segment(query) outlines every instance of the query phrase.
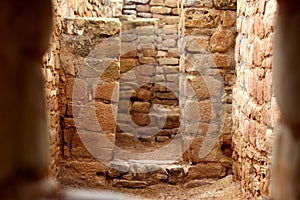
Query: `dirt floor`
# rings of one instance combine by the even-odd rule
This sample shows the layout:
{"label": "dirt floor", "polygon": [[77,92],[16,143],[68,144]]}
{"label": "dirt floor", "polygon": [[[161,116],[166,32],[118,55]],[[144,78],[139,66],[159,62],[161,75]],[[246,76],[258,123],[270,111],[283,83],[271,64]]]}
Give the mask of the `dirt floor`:
{"label": "dirt floor", "polygon": [[234,182],[232,174],[231,175],[219,180],[195,180],[181,186],[175,185],[169,185],[161,184],[150,186],[146,188],[142,189],[126,189],[122,188],[113,190],[117,193],[130,194],[135,196],[139,199],[144,200],[241,200],[242,198],[239,183]]}

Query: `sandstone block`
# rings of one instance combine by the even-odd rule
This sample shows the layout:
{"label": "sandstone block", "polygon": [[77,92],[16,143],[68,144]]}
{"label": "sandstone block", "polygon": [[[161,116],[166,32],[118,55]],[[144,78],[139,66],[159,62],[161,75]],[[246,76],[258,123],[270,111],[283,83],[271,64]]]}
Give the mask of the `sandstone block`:
{"label": "sandstone block", "polygon": [[210,43],[211,41],[211,51],[214,52],[225,52],[229,50],[231,48],[233,48],[235,41],[235,37],[231,30],[223,30],[222,31],[214,33],[211,38]]}
{"label": "sandstone block", "polygon": [[262,52],[261,43],[261,41],[257,39],[255,39],[253,43],[253,61],[256,66],[261,66],[264,54],[264,52]]}
{"label": "sandstone block", "polygon": [[208,163],[204,164],[200,163],[195,166],[189,166],[187,175],[189,179],[194,179],[213,178],[217,178],[224,177],[226,174],[226,168],[221,166],[220,164],[214,163]]}
{"label": "sandstone block", "polygon": [[179,75],[177,74],[168,74],[167,72],[166,77],[166,79],[168,82],[179,83]]}
{"label": "sandstone block", "polygon": [[114,108],[109,104],[105,104],[101,102],[95,102],[95,105],[91,104],[85,105],[84,110],[83,108],[77,120],[80,127],[80,128],[92,131],[97,131],[101,130],[106,133],[106,132],[110,133],[114,132],[115,128],[115,121],[113,115],[114,112],[112,108]]}
{"label": "sandstone block", "polygon": [[172,10],[171,8],[159,6],[152,6],[150,10],[152,12],[150,13],[157,14],[170,14]]}
{"label": "sandstone block", "polygon": [[140,100],[144,101],[148,101],[152,98],[152,94],[151,91],[148,90],[144,88],[140,88],[136,91],[137,95],[137,98]]}
{"label": "sandstone block", "polygon": [[147,127],[138,127],[137,126],[136,131],[138,135],[137,137],[144,139],[149,138],[155,135],[159,132],[159,129],[156,127],[149,127],[145,126]]}
{"label": "sandstone block", "polygon": [[175,15],[179,15],[179,14],[181,11],[181,9],[179,8],[173,8],[172,10],[172,14]]}
{"label": "sandstone block", "polygon": [[164,86],[159,84],[155,84],[154,86],[154,90],[156,91],[163,92],[167,91],[167,88]]}
{"label": "sandstone block", "polygon": [[160,65],[178,65],[179,63],[179,59],[177,58],[158,58],[158,61]]}
{"label": "sandstone block", "polygon": [[137,74],[137,80],[136,78],[137,83],[142,84],[148,83],[152,83],[154,79],[153,77],[140,74]]}
{"label": "sandstone block", "polygon": [[136,11],[137,10],[139,12],[146,12],[150,11],[150,6],[148,5],[137,5]]}
{"label": "sandstone block", "polygon": [[119,91],[119,87],[118,83],[109,83],[105,84],[97,85],[95,92],[95,98],[110,101],[117,102],[119,98],[118,91]]}
{"label": "sandstone block", "polygon": [[208,52],[208,42],[209,42],[207,38],[197,38],[193,37],[193,38],[186,42],[185,46],[185,50],[189,51],[189,52],[206,53]]}
{"label": "sandstone block", "polygon": [[171,24],[169,25],[175,24],[179,24],[179,17],[177,16],[167,16],[165,19],[166,24]]}
{"label": "sandstone block", "polygon": [[134,4],[130,5],[124,5],[123,8],[125,10],[132,10],[136,9],[136,5]]}
{"label": "sandstone block", "polygon": [[164,0],[151,0],[150,3],[151,6],[163,6],[164,4]]}
{"label": "sandstone block", "polygon": [[114,111],[112,105],[103,103],[101,102],[95,102],[95,109],[97,118],[102,131],[107,132],[114,132],[116,127],[116,125],[114,115]]}
{"label": "sandstone block", "polygon": [[61,61],[61,65],[67,75],[68,74],[75,76],[75,71],[74,62],[73,64],[74,60],[74,55],[70,54],[67,49],[65,51],[65,48],[61,48],[61,55],[60,57]]}
{"label": "sandstone block", "polygon": [[255,35],[256,35],[261,39],[263,39],[265,37],[265,33],[263,19],[258,15],[256,15],[254,19],[254,29],[253,27],[254,31]]}
{"label": "sandstone block", "polygon": [[[190,123],[199,123],[200,119],[200,117],[198,101],[187,100],[184,105],[184,118],[186,125]],[[195,131],[197,131],[196,129]]]}
{"label": "sandstone block", "polygon": [[152,14],[150,13],[142,12],[138,12],[137,15],[138,17],[147,18],[152,18]]}
{"label": "sandstone block", "polygon": [[132,58],[121,58],[120,63],[120,70],[123,74],[124,73],[130,70],[138,65],[138,63],[136,59]]}
{"label": "sandstone block", "polygon": [[120,77],[120,65],[119,61],[115,60],[111,61],[113,62],[108,63],[108,64],[105,69],[102,73],[100,77],[100,80],[107,81],[117,81]]}
{"label": "sandstone block", "polygon": [[234,11],[225,11],[223,17],[223,21],[222,23],[223,27],[230,27],[234,25],[236,20],[236,12]]}
{"label": "sandstone block", "polygon": [[87,20],[84,18],[64,18],[63,21],[63,30],[62,28],[63,33],[72,35],[81,35],[82,33],[83,28],[85,33],[87,35],[108,35],[108,36],[117,34],[120,30],[121,26],[119,19],[97,18]]}
{"label": "sandstone block", "polygon": [[228,68],[230,67],[232,62],[232,58],[228,55],[218,54],[214,54],[213,53],[212,58],[216,66],[220,68]]}
{"label": "sandstone block", "polygon": [[173,92],[167,92],[165,93],[156,93],[156,97],[160,99],[171,99],[169,100],[175,99],[176,101],[177,97]]}
{"label": "sandstone block", "polygon": [[146,26],[139,26],[135,29],[139,35],[149,35],[153,36],[155,30],[153,25],[150,25]]}
{"label": "sandstone block", "polygon": [[212,7],[213,5],[213,0],[188,0],[186,1],[185,2],[185,6],[188,7]]}
{"label": "sandstone block", "polygon": [[135,10],[123,10],[123,12],[122,10],[123,14],[128,15],[136,15],[137,13],[137,11]]}
{"label": "sandstone block", "polygon": [[65,128],[68,128],[66,129],[71,128],[75,128],[75,123],[73,118],[64,118],[64,122]]}
{"label": "sandstone block", "polygon": [[164,47],[175,47],[176,45],[176,40],[174,39],[165,39],[167,40],[163,40],[162,45]]}
{"label": "sandstone block", "polygon": [[141,75],[152,76],[154,74],[155,70],[155,66],[151,65],[142,65],[140,69],[139,67],[139,73],[143,74]]}
{"label": "sandstone block", "polygon": [[179,105],[179,101],[177,100],[169,99],[165,100],[167,99],[161,99],[155,98],[153,101],[153,103],[161,104],[164,105],[175,106]]}
{"label": "sandstone block", "polygon": [[206,98],[212,96],[216,96],[220,94],[222,86],[222,82],[210,76],[204,76],[200,77],[196,77],[187,79],[187,83],[186,81],[185,86],[186,95],[190,96],[194,96],[195,95],[200,98]]}
{"label": "sandstone block", "polygon": [[188,28],[213,28],[217,27],[220,22],[220,16],[216,13],[212,11],[206,11],[198,9],[185,9],[185,17],[186,15],[185,26]]}
{"label": "sandstone block", "polygon": [[[104,134],[92,132],[82,131],[80,133],[80,138],[82,141],[85,147],[73,149],[72,150],[73,155],[75,155],[75,150],[78,156],[79,154],[80,156],[79,152],[86,148],[94,158],[104,161],[110,161],[112,158],[113,153],[114,143],[115,134]],[[90,158],[92,156],[90,156],[86,158]]]}
{"label": "sandstone block", "polygon": [[164,129],[160,131],[155,135],[160,136],[164,136],[171,137],[171,135],[174,135],[173,129]]}
{"label": "sandstone block", "polygon": [[143,56],[146,57],[155,57],[156,56],[156,52],[155,49],[151,48],[145,48],[143,49],[142,50]]}
{"label": "sandstone block", "polygon": [[168,136],[157,136],[155,140],[158,142],[165,142],[170,140],[170,137]]}
{"label": "sandstone block", "polygon": [[149,3],[150,0],[125,0],[125,2],[123,3],[127,4],[134,3],[145,4]]}
{"label": "sandstone block", "polygon": [[[72,172],[72,170],[75,176],[74,178],[81,175],[83,172],[87,173],[91,173],[96,174],[97,172],[100,173],[105,173],[105,167],[102,163],[93,161],[91,162],[72,161],[70,161],[65,163],[65,167],[69,169],[65,171]],[[80,172],[76,175],[75,174],[76,172]]]}
{"label": "sandstone block", "polygon": [[200,120],[203,122],[209,122],[216,117],[216,116],[213,106],[212,102],[208,100],[203,101],[199,102],[199,110]]}
{"label": "sandstone block", "polygon": [[132,51],[127,51],[123,53],[122,52],[121,59],[126,58],[134,58],[138,57],[138,51],[136,50],[130,50]]}
{"label": "sandstone block", "polygon": [[148,114],[136,113],[134,113],[132,117],[133,121],[138,125],[140,126],[144,126],[148,125],[151,121],[151,120]]}
{"label": "sandstone block", "polygon": [[163,128],[167,129],[176,128],[180,126],[180,115],[178,114],[172,114],[174,115],[169,114],[166,119],[165,121],[160,118],[158,120],[158,124],[159,128]]}
{"label": "sandstone block", "polygon": [[155,76],[155,82],[164,82],[165,80],[165,76],[163,74],[159,74]]}
{"label": "sandstone block", "polygon": [[[72,99],[74,94],[75,99],[85,99],[87,96],[87,82],[83,80],[78,78],[76,78],[78,79],[70,78],[67,80],[66,89],[66,97]],[[75,85],[75,81],[76,79],[76,83]]]}
{"label": "sandstone block", "polygon": [[[120,55],[120,46],[121,44],[120,39],[122,38],[118,37],[116,37],[109,40],[106,40],[102,41],[101,45],[99,45],[95,47],[89,52],[88,56],[94,58],[101,58],[105,57],[112,58],[118,58]],[[85,47],[84,45],[83,47]],[[91,48],[90,46],[89,48]]]}
{"label": "sandstone block", "polygon": [[136,42],[128,42],[122,41],[121,46],[121,56],[122,58],[131,57],[136,57],[137,55],[137,47],[135,43]]}
{"label": "sandstone block", "polygon": [[162,35],[167,34],[177,34],[178,32],[178,24],[174,24],[170,25],[172,24],[168,25],[170,24],[166,25],[161,29],[160,29],[158,33]]}
{"label": "sandstone block", "polygon": [[216,7],[218,9],[222,9],[226,10],[227,9],[236,10],[237,8],[237,0],[225,0],[227,1],[221,0],[214,0],[214,7]]}
{"label": "sandstone block", "polygon": [[149,102],[141,102],[137,101],[133,103],[133,110],[134,112],[145,113],[149,113],[150,106],[151,106]]}
{"label": "sandstone block", "polygon": [[124,173],[118,170],[113,168],[109,168],[107,171],[107,176],[111,178],[116,178],[121,177]]}
{"label": "sandstone block", "polygon": [[[155,36],[143,35],[141,36],[139,36],[138,41],[138,43],[143,44],[154,44],[155,42]],[[149,49],[151,49],[150,47]]]}
{"label": "sandstone block", "polygon": [[194,163],[205,162],[216,162],[223,157],[223,153],[221,149],[221,144],[218,138],[210,138],[210,137],[206,135],[207,136],[197,136],[190,145],[189,152],[190,161]]}
{"label": "sandstone block", "polygon": [[156,61],[155,58],[151,57],[139,57],[139,62],[142,64],[155,64]]}
{"label": "sandstone block", "polygon": [[176,0],[165,0],[165,6],[175,8],[177,8],[178,4],[178,1]]}

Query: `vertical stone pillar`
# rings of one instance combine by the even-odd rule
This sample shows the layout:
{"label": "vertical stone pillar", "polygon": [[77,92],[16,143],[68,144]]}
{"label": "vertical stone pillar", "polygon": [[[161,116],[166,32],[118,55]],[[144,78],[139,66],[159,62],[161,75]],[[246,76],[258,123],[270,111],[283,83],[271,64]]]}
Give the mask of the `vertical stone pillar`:
{"label": "vertical stone pillar", "polygon": [[[196,165],[189,167],[197,170],[204,167],[203,162],[207,168],[207,177],[221,177],[231,173],[231,143],[232,131],[231,127],[232,123],[231,113],[232,93],[232,87],[235,81],[233,55],[233,49],[235,42],[235,34],[236,2],[232,1],[200,1],[192,0],[182,2],[183,9],[181,18],[182,28],[181,62],[180,69],[182,74],[182,78],[180,83],[181,89],[181,103],[183,143],[185,152],[184,157],[185,161]],[[191,178],[199,178],[196,176],[191,175]],[[209,169],[215,169],[210,171]]]}
{"label": "vertical stone pillar", "polygon": [[63,154],[62,167],[60,177],[62,183],[68,182],[69,185],[82,184],[92,187],[98,187],[105,184],[105,165],[113,158],[113,152],[116,129],[116,119],[117,105],[119,98],[119,85],[118,81],[120,77],[120,36],[121,24],[118,19],[110,18],[63,18],[62,26],[60,59],[63,71],[61,85],[61,98],[65,97],[65,103],[62,109],[63,123],[62,121],[63,143]]}

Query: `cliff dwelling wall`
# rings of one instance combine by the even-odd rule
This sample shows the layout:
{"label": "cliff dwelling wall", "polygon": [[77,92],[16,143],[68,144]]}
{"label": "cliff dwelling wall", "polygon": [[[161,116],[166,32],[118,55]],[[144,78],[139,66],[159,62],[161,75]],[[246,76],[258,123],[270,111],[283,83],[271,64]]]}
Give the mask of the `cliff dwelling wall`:
{"label": "cliff dwelling wall", "polygon": [[50,48],[45,57],[43,69],[45,73],[49,118],[51,150],[51,175],[58,178],[61,183],[69,186],[103,188],[109,185],[121,187],[143,187],[160,182],[175,184],[195,179],[210,178],[219,178],[234,173],[241,182],[246,197],[269,196],[269,172],[271,147],[277,110],[276,104],[272,90],[272,44],[276,6],[275,1],[222,1],[218,0],[192,1],[157,0],[101,1],[70,1],[54,1],[55,24]]}
{"label": "cliff dwelling wall", "polygon": [[235,50],[236,68],[237,79],[233,91],[233,115],[234,123],[233,127],[234,131],[233,144],[233,171],[241,182],[244,195],[243,199],[257,199],[261,197],[270,198],[270,169],[272,148],[274,137],[274,128],[278,118],[279,113],[274,94],[272,80],[272,63],[274,34],[277,5],[276,1],[271,0],[267,1],[246,1],[240,0],[237,12],[237,29],[238,33]]}

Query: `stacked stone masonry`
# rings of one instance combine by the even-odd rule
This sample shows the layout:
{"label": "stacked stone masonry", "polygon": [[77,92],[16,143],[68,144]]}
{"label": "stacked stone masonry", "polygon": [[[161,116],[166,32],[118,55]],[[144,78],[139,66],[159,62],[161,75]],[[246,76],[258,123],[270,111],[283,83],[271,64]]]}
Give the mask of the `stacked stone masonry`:
{"label": "stacked stone masonry", "polygon": [[[45,75],[46,96],[48,104],[51,151],[51,176],[57,177],[63,185],[99,188],[104,188],[109,185],[120,187],[143,187],[161,182],[173,184],[180,183],[195,179],[222,177],[233,172],[241,182],[245,199],[258,199],[262,197],[269,197],[270,161],[273,131],[278,111],[272,89],[272,54],[276,5],[275,0],[244,1],[224,0],[188,0],[184,1],[162,0],[94,1],[66,1],[54,1],[54,30],[50,48],[44,59],[43,71]],[[173,154],[168,150],[161,154],[150,154],[154,156],[161,156],[158,163],[147,160],[147,153],[173,145],[178,152]],[[176,161],[174,165],[165,164],[171,160]],[[150,173],[140,173],[147,168]],[[96,152],[91,148],[97,145]]]}
{"label": "stacked stone masonry", "polygon": [[253,199],[270,198],[270,166],[272,147],[274,135],[274,129],[279,113],[273,91],[272,76],[272,63],[274,32],[274,28],[277,5],[275,0],[246,1],[240,0],[237,12],[237,29],[238,33],[235,50],[236,68],[237,79],[233,91],[234,134],[233,141],[233,171],[241,182],[244,196],[243,199]]}
{"label": "stacked stone masonry", "polygon": [[232,126],[231,112],[232,94],[232,87],[235,81],[233,56],[235,40],[235,34],[236,2],[228,1],[218,4],[217,1],[193,2],[187,1],[183,3],[182,22],[182,26],[181,31],[183,39],[180,69],[183,75],[180,84],[181,88],[181,107],[183,115],[182,120],[182,132],[184,144],[188,146],[183,157],[185,161],[196,164],[205,163],[208,165],[218,166],[220,171],[225,171],[224,175],[231,173],[231,148]]}
{"label": "stacked stone masonry", "polygon": [[122,15],[122,4],[123,4],[122,0],[56,0],[59,4],[61,13],[62,16],[75,17],[104,17],[102,18],[109,17],[117,17],[121,15]]}
{"label": "stacked stone masonry", "polygon": [[50,164],[49,175],[56,178],[59,176],[60,169],[61,151],[61,124],[60,105],[61,107],[60,98],[60,91],[59,87],[60,77],[60,65],[59,50],[60,46],[59,39],[60,35],[61,19],[60,9],[61,5],[57,1],[53,1],[53,31],[51,37],[50,45],[49,49],[45,54],[43,58],[42,71],[44,75],[45,83],[45,92],[47,108],[48,120],[49,139],[50,149]]}
{"label": "stacked stone masonry", "polygon": [[[178,92],[178,70],[174,70],[173,73],[166,73],[161,65],[160,57],[157,59],[158,52],[156,42],[159,34],[157,31],[157,19],[135,19],[121,22],[123,27],[121,49],[121,63],[120,95],[118,115],[119,134],[120,138],[130,136],[143,141],[153,142],[164,142],[169,140],[178,130],[179,125]],[[166,120],[166,124],[161,123],[161,117],[164,112],[169,112],[168,116]],[[176,86],[177,94],[167,88],[169,84]],[[175,62],[169,64],[178,65],[180,59],[176,58]],[[117,143],[125,142],[117,139]],[[169,71],[172,72],[170,65]]]}
{"label": "stacked stone masonry", "polygon": [[64,18],[62,22],[62,33],[60,39],[61,43],[60,54],[61,64],[63,71],[61,83],[62,97],[65,97],[61,112],[63,117],[62,127],[63,143],[63,159],[60,178],[61,178],[62,184],[69,185],[87,186],[92,187],[105,185],[105,166],[97,160],[107,161],[112,159],[116,128],[115,112],[118,99],[118,81],[120,77],[120,35],[121,25],[118,19],[106,19],[94,18],[89,20],[82,18]]}
{"label": "stacked stone masonry", "polygon": [[[125,15],[128,4],[140,10],[148,6],[152,14],[151,18],[122,15],[117,18],[81,18],[90,17],[89,10],[79,11],[75,9],[85,9],[83,5],[70,2],[57,2],[55,34],[61,37],[50,52],[60,56],[52,70],[50,60],[45,70],[48,74],[57,75],[55,85],[50,87],[58,88],[56,99],[60,113],[56,110],[50,120],[56,120],[56,143],[52,143],[51,147],[55,147],[57,153],[53,160],[52,166],[60,166],[56,174],[63,185],[100,188],[109,185],[131,187],[142,187],[160,182],[179,183],[193,179],[212,178],[219,178],[231,173],[231,151],[232,123],[231,116],[232,86],[235,81],[233,55],[235,32],[236,2],[230,1],[223,3],[216,1],[207,1],[203,3],[196,1],[179,2],[163,1],[151,1],[149,2],[124,2],[123,11]],[[152,158],[145,154],[160,149],[165,151],[151,154]],[[145,174],[139,172],[145,168],[154,170]],[[106,17],[118,16],[111,13],[102,13]],[[94,1],[84,1],[84,5],[92,4],[96,5]],[[140,153],[141,156],[132,155],[127,152]],[[175,161],[175,165],[166,164],[171,160]],[[92,149],[97,145],[96,152]],[[163,148],[170,145],[170,149]]]}

